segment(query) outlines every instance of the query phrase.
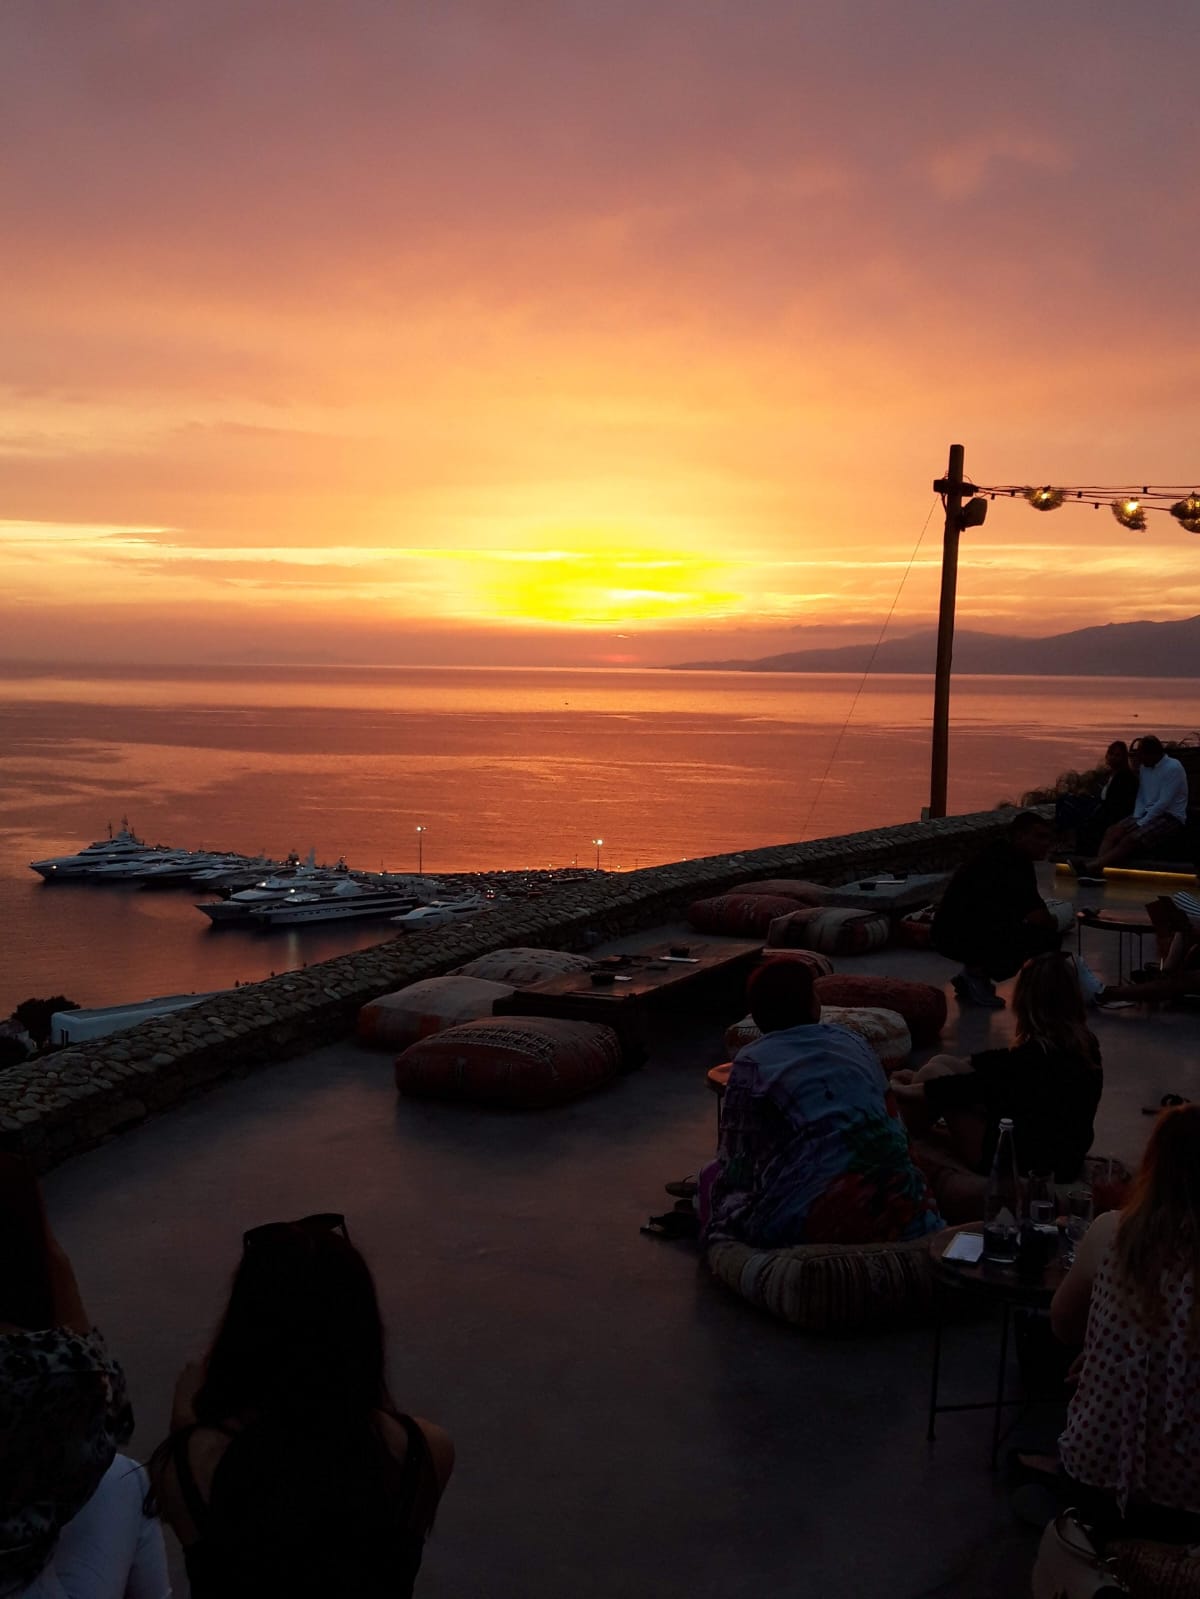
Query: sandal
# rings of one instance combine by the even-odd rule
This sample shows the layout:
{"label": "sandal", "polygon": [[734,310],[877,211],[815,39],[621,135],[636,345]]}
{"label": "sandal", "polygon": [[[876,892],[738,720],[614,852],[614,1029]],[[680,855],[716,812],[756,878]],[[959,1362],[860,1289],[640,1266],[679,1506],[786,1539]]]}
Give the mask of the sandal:
{"label": "sandal", "polygon": [[665,1192],[673,1198],[682,1199],[690,1199],[695,1197],[699,1191],[698,1179],[692,1175],[682,1180],[665,1183]]}
{"label": "sandal", "polygon": [[644,1234],[673,1240],[694,1239],[698,1237],[700,1228],[699,1219],[695,1212],[690,1211],[674,1211],[650,1217],[648,1223],[640,1228],[640,1232]]}
{"label": "sandal", "polygon": [[1161,1110],[1177,1107],[1192,1102],[1186,1098],[1176,1093],[1165,1093],[1157,1106],[1142,1106],[1142,1114],[1156,1116]]}

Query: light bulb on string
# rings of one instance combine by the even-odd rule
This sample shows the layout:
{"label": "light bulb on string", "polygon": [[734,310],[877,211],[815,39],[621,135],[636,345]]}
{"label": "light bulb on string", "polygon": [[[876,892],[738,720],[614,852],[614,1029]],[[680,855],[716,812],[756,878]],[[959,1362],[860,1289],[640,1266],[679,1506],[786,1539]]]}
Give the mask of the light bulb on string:
{"label": "light bulb on string", "polygon": [[1146,515],[1138,498],[1128,497],[1111,501],[1112,514],[1122,526],[1135,531],[1144,531],[1146,527]]}
{"label": "light bulb on string", "polygon": [[1040,511],[1051,511],[1059,508],[1064,503],[1066,491],[1048,486],[1038,488],[1026,487],[1023,491],[1025,499],[1036,509]]}
{"label": "light bulb on string", "polygon": [[1190,494],[1170,507],[1170,513],[1186,531],[1200,535],[1200,496],[1193,490]]}

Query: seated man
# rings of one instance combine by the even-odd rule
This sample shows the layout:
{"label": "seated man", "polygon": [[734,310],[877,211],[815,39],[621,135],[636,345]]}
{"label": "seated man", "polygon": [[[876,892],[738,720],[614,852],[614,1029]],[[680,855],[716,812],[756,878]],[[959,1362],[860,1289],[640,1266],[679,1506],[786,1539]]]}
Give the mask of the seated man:
{"label": "seated man", "polygon": [[1029,957],[1060,948],[1062,936],[1037,888],[1035,862],[1046,857],[1053,837],[1052,825],[1035,812],[1018,813],[1002,838],[986,847],[956,870],[935,916],[932,928],[932,945],[939,953],[963,963],[963,970],[952,980],[960,1001],[993,1009],[1003,1008],[1004,1002],[996,993],[994,980],[1012,977]]}
{"label": "seated man", "polygon": [[750,1011],[764,1037],[737,1052],[725,1095],[717,1159],[701,1174],[701,1208],[705,1240],[732,1238],[763,1249],[805,1244],[861,1243],[916,1239],[943,1226],[924,1175],[910,1160],[907,1132],[895,1111],[879,1060],[861,1037],[840,1026],[822,1024],[809,967],[784,960],[765,963],[750,976]]}
{"label": "seated man", "polygon": [[1105,867],[1116,865],[1135,856],[1153,856],[1171,848],[1180,838],[1186,825],[1189,791],[1186,771],[1179,761],[1166,753],[1160,740],[1155,735],[1146,735],[1132,744],[1131,756],[1139,771],[1138,796],[1131,816],[1116,822],[1105,832],[1094,860],[1072,859],[1072,867],[1080,878],[1098,877]]}

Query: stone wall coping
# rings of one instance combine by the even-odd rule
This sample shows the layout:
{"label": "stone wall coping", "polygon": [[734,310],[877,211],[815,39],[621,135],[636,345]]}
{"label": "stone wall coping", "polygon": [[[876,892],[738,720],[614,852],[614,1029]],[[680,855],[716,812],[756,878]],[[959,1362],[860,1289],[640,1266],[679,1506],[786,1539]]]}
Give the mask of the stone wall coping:
{"label": "stone wall coping", "polygon": [[804,877],[834,885],[892,867],[914,872],[947,870],[1004,829],[1014,812],[992,811],[699,858],[548,887],[539,899],[493,905],[465,924],[395,937],[377,945],[229,991],[167,1016],[153,1018],[98,1040],[63,1049],[0,1072],[0,1148],[27,1155],[41,1171],[218,1082],[311,1050],[351,1032],[360,1006],[381,995],[448,971],[479,956],[517,944],[584,951],[598,942],[677,921],[692,901],[727,891],[745,880],[784,876]]}

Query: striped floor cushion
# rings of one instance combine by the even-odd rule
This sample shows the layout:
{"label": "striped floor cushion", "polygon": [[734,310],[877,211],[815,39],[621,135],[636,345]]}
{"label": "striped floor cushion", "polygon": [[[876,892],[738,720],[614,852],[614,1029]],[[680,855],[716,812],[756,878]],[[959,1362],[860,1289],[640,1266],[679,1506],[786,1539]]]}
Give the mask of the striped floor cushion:
{"label": "striped floor cushion", "polygon": [[793,900],[798,907],[825,905],[832,891],[829,887],[801,879],[780,878],[754,881],[738,885],[732,892],[739,895],[751,894],[775,896]]}
{"label": "striped floor cushion", "polygon": [[1119,1539],[1108,1544],[1107,1551],[1114,1563],[1117,1574],[1127,1587],[1132,1599],[1200,1599],[1200,1554],[1188,1547],[1147,1541]]}
{"label": "striped floor cushion", "polygon": [[764,938],[775,919],[797,910],[796,901],[778,895],[736,892],[694,902],[686,912],[688,922],[696,931],[732,937]]}
{"label": "striped floor cushion", "polygon": [[767,947],[802,947],[816,950],[827,955],[842,956],[862,954],[886,946],[890,936],[890,920],[885,914],[838,907],[803,908],[779,915],[768,924]]}
{"label": "striped floor cushion", "polygon": [[810,1333],[852,1333],[914,1321],[930,1312],[934,1287],[927,1238],[911,1242],[856,1245],[811,1245],[764,1251],[728,1240],[712,1244],[707,1251],[707,1265],[718,1281],[750,1303]]}
{"label": "striped floor cushion", "polygon": [[900,1014],[907,1024],[914,1045],[921,1046],[936,1043],[947,1020],[947,1003],[944,990],[931,984],[883,976],[838,973],[819,979],[815,985],[815,992],[822,1005],[883,1008]]}
{"label": "striped floor cushion", "polygon": [[447,975],[421,981],[372,1001],[360,1010],[357,1023],[357,1035],[362,1042],[377,1047],[403,1048],[419,1039],[456,1025],[491,1015],[496,1000],[514,993],[512,985],[466,976]]}
{"label": "striped floor cushion", "polygon": [[[912,1054],[912,1040],[903,1017],[895,1012],[878,1008],[822,1006],[821,1022],[839,1025],[858,1034],[871,1046],[885,1071],[889,1073],[906,1064]],[[726,1049],[733,1054],[762,1036],[751,1016],[747,1016],[726,1030],[724,1040]]]}
{"label": "striped floor cushion", "polygon": [[568,952],[537,948],[513,947],[490,952],[454,969],[450,975],[474,977],[518,987],[525,987],[555,976],[589,970],[592,964],[588,957]]}
{"label": "striped floor cushion", "polygon": [[448,1029],[413,1044],[396,1058],[396,1086],[404,1096],[522,1109],[538,1109],[562,1104],[591,1092],[618,1075],[622,1066],[622,1048],[616,1031],[602,1024],[558,1018],[504,1016],[487,1018]]}

